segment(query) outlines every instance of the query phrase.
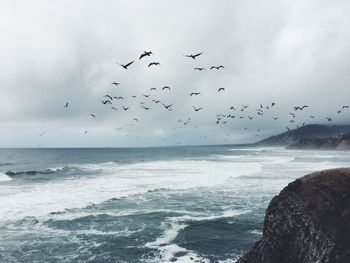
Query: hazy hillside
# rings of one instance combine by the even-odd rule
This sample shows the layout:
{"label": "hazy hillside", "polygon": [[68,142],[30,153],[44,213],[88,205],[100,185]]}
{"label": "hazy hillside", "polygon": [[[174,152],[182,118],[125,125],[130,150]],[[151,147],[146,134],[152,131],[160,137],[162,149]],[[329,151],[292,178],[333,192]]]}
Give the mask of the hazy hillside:
{"label": "hazy hillside", "polygon": [[287,131],[276,136],[272,136],[268,138],[255,143],[255,145],[262,146],[285,146],[293,144],[303,139],[312,139],[333,137],[334,138],[342,135],[346,133],[350,132],[350,125],[326,125],[312,124],[310,125],[306,125],[297,129]]}

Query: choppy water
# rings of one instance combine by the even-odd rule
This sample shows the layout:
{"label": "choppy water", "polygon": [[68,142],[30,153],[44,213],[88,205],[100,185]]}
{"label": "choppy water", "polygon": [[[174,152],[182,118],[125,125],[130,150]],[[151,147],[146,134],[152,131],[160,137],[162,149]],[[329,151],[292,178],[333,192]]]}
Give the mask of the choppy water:
{"label": "choppy water", "polygon": [[350,154],[346,152],[325,151],[321,152],[305,151],[293,151],[276,148],[234,148],[226,146],[209,147],[189,147],[126,149],[0,149],[0,262],[206,262],[233,262],[260,237],[265,210],[271,198],[292,180],[309,172],[330,168],[350,166]]}

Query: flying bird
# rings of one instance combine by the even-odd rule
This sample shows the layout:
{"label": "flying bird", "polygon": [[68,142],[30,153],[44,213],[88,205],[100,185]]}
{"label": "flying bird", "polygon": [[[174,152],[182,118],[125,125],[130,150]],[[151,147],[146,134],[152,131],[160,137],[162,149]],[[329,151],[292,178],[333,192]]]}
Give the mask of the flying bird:
{"label": "flying bird", "polygon": [[144,108],[146,110],[150,110],[152,108],[143,106],[141,107]]}
{"label": "flying bird", "polygon": [[90,114],[91,117],[95,118],[97,117],[93,114]]}
{"label": "flying bird", "polygon": [[113,99],[110,95],[106,95],[103,97],[106,97],[110,99],[110,100],[114,100]]}
{"label": "flying bird", "polygon": [[349,109],[349,106],[347,105],[345,105],[341,108],[345,109]]}
{"label": "flying bird", "polygon": [[204,68],[197,67],[193,69],[196,70],[201,71],[206,69]]}
{"label": "flying bird", "polygon": [[170,87],[169,86],[165,86],[161,89],[163,90],[167,89],[170,90]]}
{"label": "flying bird", "polygon": [[194,92],[190,93],[190,96],[196,95],[200,95],[200,92]]}
{"label": "flying bird", "polygon": [[149,63],[148,67],[152,66],[153,65],[158,66],[156,65],[160,65],[160,63],[158,62],[153,62]]}
{"label": "flying bird", "polygon": [[118,63],[117,64],[121,66],[125,69],[128,69],[129,66],[135,62],[133,61],[130,62],[126,64],[122,64]]}
{"label": "flying bird", "polygon": [[188,57],[194,59],[195,59],[202,54],[204,53],[202,52],[200,53],[198,53],[194,55],[193,54],[189,55],[185,55],[183,56]]}
{"label": "flying bird", "polygon": [[149,56],[153,54],[151,51],[145,51],[140,55],[139,60],[146,56]]}
{"label": "flying bird", "polygon": [[222,68],[224,68],[224,66],[222,65],[218,66],[213,66],[209,69],[214,69],[218,70]]}
{"label": "flying bird", "polygon": [[151,96],[147,94],[142,94],[143,96],[147,98],[147,97]]}
{"label": "flying bird", "polygon": [[44,132],[43,132],[39,135],[42,136],[46,133]]}
{"label": "flying bird", "polygon": [[118,109],[114,107],[111,107],[112,109],[117,111]]}
{"label": "flying bird", "polygon": [[152,91],[156,91],[158,89],[154,88],[149,89]]}
{"label": "flying bird", "polygon": [[118,82],[112,82],[111,84],[117,86],[121,84]]}
{"label": "flying bird", "polygon": [[67,108],[68,108],[69,104],[68,102],[67,102],[64,107]]}
{"label": "flying bird", "polygon": [[128,107],[123,106],[123,110],[126,111],[130,108]]}
{"label": "flying bird", "polygon": [[107,100],[103,101],[102,99],[101,103],[105,105],[107,104],[111,104],[113,103],[109,100]]}
{"label": "flying bird", "polygon": [[169,108],[170,110],[173,104],[167,105],[166,106],[163,102],[162,104],[165,108],[169,110]]}
{"label": "flying bird", "polygon": [[226,91],[225,90],[224,88],[220,88],[219,87],[218,92],[222,91]]}
{"label": "flying bird", "polygon": [[193,107],[196,112],[197,112],[202,109],[204,108],[196,108],[194,105]]}
{"label": "flying bird", "polygon": [[156,103],[156,104],[162,102],[159,100],[151,100]]}

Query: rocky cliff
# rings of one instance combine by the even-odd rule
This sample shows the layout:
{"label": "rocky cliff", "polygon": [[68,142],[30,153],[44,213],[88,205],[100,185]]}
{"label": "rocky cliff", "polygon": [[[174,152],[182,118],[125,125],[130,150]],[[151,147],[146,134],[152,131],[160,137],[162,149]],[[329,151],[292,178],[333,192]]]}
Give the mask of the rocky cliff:
{"label": "rocky cliff", "polygon": [[274,197],[267,208],[263,229],[263,236],[249,251],[238,260],[238,263],[330,263],[350,262],[350,169],[334,169],[310,174],[294,181],[281,191],[279,195]]}
{"label": "rocky cliff", "polygon": [[350,125],[331,125],[309,124],[311,125],[306,125],[296,129],[288,131],[282,133],[268,138],[260,141],[254,144],[256,146],[287,146],[296,143],[302,139],[314,139],[331,138],[329,137],[335,138],[341,136],[346,133],[350,132]]}
{"label": "rocky cliff", "polygon": [[302,139],[295,143],[287,147],[287,149],[318,149],[339,150],[350,150],[350,133],[349,133],[337,138],[329,138],[307,139]]}

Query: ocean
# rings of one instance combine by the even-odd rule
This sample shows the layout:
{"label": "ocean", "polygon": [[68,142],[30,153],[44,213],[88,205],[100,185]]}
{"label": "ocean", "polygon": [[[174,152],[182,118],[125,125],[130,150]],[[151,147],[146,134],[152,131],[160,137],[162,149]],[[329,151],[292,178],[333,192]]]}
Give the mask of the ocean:
{"label": "ocean", "polygon": [[198,147],[60,149],[0,149],[0,262],[187,262],[235,262],[239,256],[260,238],[265,211],[271,198],[290,182],[310,172],[331,168],[350,166],[350,152],[332,151],[301,151],[278,148],[248,148],[229,146],[202,146]]}

